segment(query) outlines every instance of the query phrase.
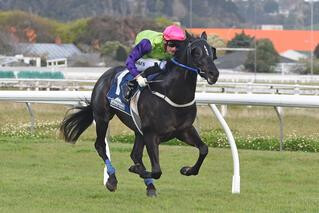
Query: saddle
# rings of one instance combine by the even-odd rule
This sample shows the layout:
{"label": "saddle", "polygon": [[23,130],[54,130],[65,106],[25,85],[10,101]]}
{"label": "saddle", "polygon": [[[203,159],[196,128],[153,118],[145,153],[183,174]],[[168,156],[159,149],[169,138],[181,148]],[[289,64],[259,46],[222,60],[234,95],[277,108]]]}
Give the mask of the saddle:
{"label": "saddle", "polygon": [[106,97],[109,101],[111,107],[115,109],[125,113],[130,116],[131,116],[137,128],[142,135],[143,135],[142,131],[141,130],[141,120],[139,116],[137,105],[139,99],[140,93],[144,88],[136,87],[132,97],[129,101],[124,97],[127,90],[127,85],[129,81],[133,80],[133,76],[131,75],[127,69],[126,69],[122,71],[117,73],[112,82],[111,85],[109,92],[108,92]]}

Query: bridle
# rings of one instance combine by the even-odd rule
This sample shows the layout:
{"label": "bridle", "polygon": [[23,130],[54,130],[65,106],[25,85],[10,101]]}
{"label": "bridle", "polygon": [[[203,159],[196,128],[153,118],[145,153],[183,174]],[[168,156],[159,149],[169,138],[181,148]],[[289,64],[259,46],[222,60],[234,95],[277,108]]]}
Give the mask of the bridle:
{"label": "bridle", "polygon": [[[216,49],[208,44],[206,40],[201,38],[198,38],[193,41],[188,43],[186,49],[187,64],[183,64],[179,62],[174,58],[170,60],[176,65],[183,68],[196,74],[196,75],[199,74],[200,76],[205,78],[205,72],[203,71],[199,68],[194,65],[191,53],[192,53],[193,49],[198,48],[200,47],[194,47],[192,46],[198,42],[204,42],[204,46],[206,54],[206,57],[213,57],[213,60],[217,58],[216,55]],[[153,91],[150,89],[152,93],[153,94],[163,99],[170,105],[177,108],[182,108],[191,106],[196,103],[195,102],[195,98],[191,101],[187,103],[183,104],[178,104],[174,102],[170,99],[167,96],[155,91]],[[200,57],[201,58],[203,54],[203,50],[201,48]],[[214,50],[215,52],[212,51]]]}
{"label": "bridle", "polygon": [[[204,42],[204,48],[206,56],[207,57],[212,57],[214,61],[216,58],[217,60],[216,53],[216,48],[210,46],[205,39],[199,38],[196,39],[188,43],[186,49],[186,54],[187,60],[186,65],[179,62],[174,58],[171,59],[171,60],[174,64],[187,70],[195,73],[201,75],[199,76],[203,77],[205,76],[205,72],[200,69],[201,68],[196,67],[193,61],[192,54],[191,54],[194,49],[200,47],[194,47],[194,43],[195,44],[199,42]],[[204,53],[203,52],[203,48],[200,48],[200,59]]]}

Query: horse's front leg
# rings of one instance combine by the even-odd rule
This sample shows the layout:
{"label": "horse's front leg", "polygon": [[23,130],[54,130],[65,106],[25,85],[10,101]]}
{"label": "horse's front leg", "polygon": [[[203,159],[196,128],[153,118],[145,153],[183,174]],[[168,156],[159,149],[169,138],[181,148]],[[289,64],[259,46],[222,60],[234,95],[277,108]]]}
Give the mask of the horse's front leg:
{"label": "horse's front leg", "polygon": [[155,134],[146,132],[144,135],[144,142],[146,146],[149,157],[151,164],[152,168],[152,172],[145,171],[140,174],[140,178],[141,177],[145,179],[150,178],[159,179],[162,173],[159,162],[159,145],[160,141],[159,137]]}
{"label": "horse's front leg", "polygon": [[199,156],[194,166],[191,167],[189,166],[182,167],[180,171],[181,173],[182,174],[188,176],[193,175],[197,175],[203,162],[206,157],[206,156],[208,153],[208,146],[204,143],[202,141],[195,128],[193,126],[181,132],[180,132],[177,137],[180,140],[192,146],[194,146],[198,148],[199,150]]}
{"label": "horse's front leg", "polygon": [[[141,175],[146,171],[146,169],[144,165],[142,160],[144,147],[145,146],[143,136],[138,132],[136,132],[135,135],[135,139],[133,148],[130,156],[134,163],[129,169],[130,172],[135,173]],[[154,180],[151,178],[147,178],[143,180],[146,186],[146,192],[147,196],[152,197],[156,196],[156,189],[154,185]]]}
{"label": "horse's front leg", "polygon": [[130,155],[131,158],[134,163],[129,169],[129,171],[133,173],[140,174],[146,170],[142,160],[144,147],[145,143],[144,145],[143,137],[140,133],[136,132],[135,135],[135,139],[132,151]]}

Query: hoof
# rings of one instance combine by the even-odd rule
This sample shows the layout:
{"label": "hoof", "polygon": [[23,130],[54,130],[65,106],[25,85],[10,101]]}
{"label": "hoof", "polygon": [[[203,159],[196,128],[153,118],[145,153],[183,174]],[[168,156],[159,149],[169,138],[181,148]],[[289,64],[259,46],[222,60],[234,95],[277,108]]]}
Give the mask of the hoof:
{"label": "hoof", "polygon": [[140,164],[136,164],[134,165],[133,165],[128,169],[130,173],[131,172],[137,174],[141,174],[144,170],[145,172],[145,167]]}
{"label": "hoof", "polygon": [[182,167],[180,171],[181,174],[187,176],[193,175],[197,175],[198,173],[199,172],[194,172],[192,171],[192,167]]}
{"label": "hoof", "polygon": [[155,186],[153,184],[149,184],[146,189],[146,195],[149,197],[156,197],[157,195]]}
{"label": "hoof", "polygon": [[139,172],[139,176],[143,179],[152,178],[152,173],[145,170],[143,171],[140,173]]}
{"label": "hoof", "polygon": [[116,191],[117,187],[117,184],[118,182],[116,178],[115,173],[111,175],[110,175],[106,183],[106,187],[109,191],[113,192]]}

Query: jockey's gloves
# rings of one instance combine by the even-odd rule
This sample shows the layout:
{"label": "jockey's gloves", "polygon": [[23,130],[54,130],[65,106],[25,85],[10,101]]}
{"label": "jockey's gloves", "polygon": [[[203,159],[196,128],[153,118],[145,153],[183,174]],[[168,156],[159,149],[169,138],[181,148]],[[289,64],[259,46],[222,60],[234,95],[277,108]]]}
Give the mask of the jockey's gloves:
{"label": "jockey's gloves", "polygon": [[138,83],[140,87],[145,87],[147,84],[147,79],[143,77],[140,75],[139,74],[136,78],[136,80]]}

